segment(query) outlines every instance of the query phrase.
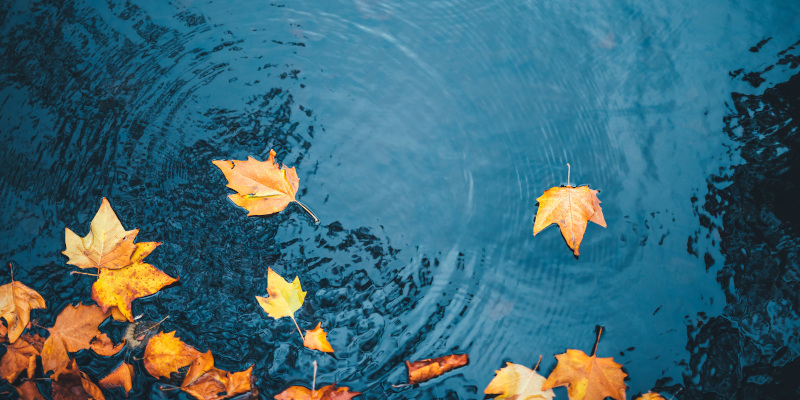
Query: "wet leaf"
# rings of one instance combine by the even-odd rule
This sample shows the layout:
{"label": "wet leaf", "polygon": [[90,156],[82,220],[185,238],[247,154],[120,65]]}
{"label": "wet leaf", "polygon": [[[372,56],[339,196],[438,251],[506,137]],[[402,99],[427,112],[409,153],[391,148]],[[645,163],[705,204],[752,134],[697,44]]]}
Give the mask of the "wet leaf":
{"label": "wet leaf", "polygon": [[246,393],[252,391],[251,382],[252,366],[247,370],[235,373],[231,373],[215,368],[212,352],[208,351],[193,361],[180,388],[199,400],[211,400],[227,398],[240,394]]}
{"label": "wet leaf", "polygon": [[297,276],[292,283],[289,283],[270,268],[268,268],[268,279],[267,286],[268,297],[255,296],[262,308],[272,317],[276,319],[288,316],[294,318],[294,313],[302,306],[307,292],[302,291],[301,284]]}
{"label": "wet leaf", "polygon": [[45,341],[41,355],[44,372],[55,371],[54,379],[58,379],[59,374],[66,369],[70,361],[68,353],[72,353],[85,349],[91,349],[101,355],[108,356],[116,354],[124,347],[124,343],[114,346],[106,334],[100,332],[98,327],[110,314],[104,313],[97,305],[84,305],[80,304],[76,306],[68,305],[59,314],[53,327],[49,329],[50,335]]}
{"label": "wet leaf", "polygon": [[304,337],[304,346],[310,349],[319,350],[319,351],[333,353],[334,351],[331,346],[327,339],[327,334],[321,327],[321,323],[317,323],[319,324],[312,330],[306,330],[306,333]]}
{"label": "wet leaf", "polygon": [[162,377],[169,379],[170,374],[174,372],[177,373],[179,369],[190,364],[202,354],[191,346],[187,345],[179,339],[175,337],[175,331],[167,333],[161,332],[150,339],[145,349],[144,356],[144,365],[149,374],[157,378]]}
{"label": "wet leaf", "polygon": [[406,365],[408,370],[408,380],[409,384],[418,384],[430,380],[454,369],[467,365],[469,361],[467,354],[454,354],[446,356],[430,359],[421,360],[412,362],[406,361]]}
{"label": "wet leaf", "polygon": [[30,322],[30,311],[33,309],[42,309],[46,308],[45,301],[39,293],[19,282],[13,281],[0,287],[0,317],[4,318],[8,325],[8,340],[12,343],[16,341]]}
{"label": "wet leaf", "polygon": [[606,225],[597,195],[598,191],[590,189],[586,186],[574,187],[566,186],[564,187],[554,187],[547,190],[541,197],[537,198],[539,206],[534,225],[533,232],[534,236],[548,226],[554,223],[558,224],[565,240],[576,256],[579,256],[579,248],[589,220],[606,228]]}
{"label": "wet leaf", "polygon": [[509,363],[503,368],[496,371],[496,376],[490,382],[484,391],[485,394],[499,394],[494,400],[510,399],[514,400],[518,399],[522,400],[545,399],[553,400],[554,392],[550,389],[546,390],[542,390],[542,386],[546,379],[536,372],[522,365]]}
{"label": "wet leaf", "polygon": [[[625,400],[625,392],[626,386],[623,379],[628,375],[622,371],[622,365],[614,362],[612,358],[597,358],[595,352],[590,357],[580,350],[568,349],[565,354],[555,355],[558,361],[557,365],[543,385],[543,389],[549,389],[560,386],[567,386],[570,400],[602,400],[609,397],[619,400]],[[599,342],[601,328],[597,338]],[[596,351],[597,341],[594,346]]]}
{"label": "wet leaf", "polygon": [[638,400],[666,400],[665,398],[658,393],[648,392],[635,399]]}
{"label": "wet leaf", "polygon": [[7,350],[5,354],[0,361],[0,377],[10,383],[14,382],[22,371],[27,371],[28,378],[33,378],[35,373],[37,357],[40,353],[32,344],[25,340],[24,336],[13,343],[6,346]]}
{"label": "wet leaf", "polygon": [[132,390],[132,384],[134,376],[134,370],[133,366],[124,362],[108,375],[99,381],[100,386],[107,389],[119,388],[123,388],[126,397],[128,397],[128,393]]}
{"label": "wet leaf", "polygon": [[105,312],[115,308],[127,321],[133,322],[132,301],[136,299],[154,294],[164,287],[174,283],[178,280],[149,264],[140,261],[161,243],[155,242],[137,243],[137,249],[131,258],[132,264],[126,267],[118,269],[101,269],[97,280],[92,287],[92,297]]}
{"label": "wet leaf", "polygon": [[20,400],[45,400],[45,396],[42,396],[38,388],[34,382],[30,381],[26,381],[21,384],[15,388],[20,396]]}
{"label": "wet leaf", "polygon": [[87,375],[78,369],[75,360],[70,360],[67,366],[58,377],[52,381],[52,392],[53,400],[86,400],[90,399],[99,400],[106,400],[100,389],[91,381]]}
{"label": "wet leaf", "polygon": [[325,386],[313,391],[310,389],[300,386],[292,386],[277,395],[274,396],[274,399],[279,400],[348,400],[356,396],[360,395],[360,392],[352,392],[346,387],[335,388],[333,384],[328,386]]}
{"label": "wet leaf", "polygon": [[246,160],[216,160],[212,163],[221,170],[228,181],[227,186],[237,192],[228,196],[235,204],[248,210],[250,216],[273,214],[282,211],[292,202],[297,202],[313,216],[307,208],[296,200],[296,194],[299,184],[299,179],[294,167],[288,168],[284,165],[280,169],[275,161],[275,151],[271,149],[268,161],[262,162],[250,157]]}
{"label": "wet leaf", "polygon": [[101,205],[90,226],[90,231],[83,239],[68,228],[65,228],[66,251],[61,252],[69,258],[67,263],[82,268],[102,268],[115,269],[124,267],[130,264],[130,259],[135,249],[134,241],[139,229],[125,231],[106,198],[103,198]]}

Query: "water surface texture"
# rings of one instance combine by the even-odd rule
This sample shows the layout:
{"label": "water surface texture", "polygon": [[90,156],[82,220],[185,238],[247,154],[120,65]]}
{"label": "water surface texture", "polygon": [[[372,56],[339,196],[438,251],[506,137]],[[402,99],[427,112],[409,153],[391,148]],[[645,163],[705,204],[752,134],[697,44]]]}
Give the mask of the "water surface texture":
{"label": "water surface texture", "polygon": [[[794,204],[800,191],[798,150],[800,3],[784,1],[635,2],[435,1],[332,0],[284,2],[246,1],[49,1],[13,0],[0,3],[0,154],[4,163],[0,176],[0,261],[13,263],[15,278],[42,293],[49,308],[32,313],[41,326],[51,326],[62,307],[90,299],[92,277],[72,275],[63,255],[65,226],[84,236],[103,196],[108,198],[126,229],[140,228],[138,240],[164,242],[147,260],[181,282],[134,304],[134,314],[153,322],[170,315],[162,327],[202,351],[212,350],[218,367],[236,372],[254,364],[260,396],[266,400],[292,384],[311,386],[314,360],[319,363],[317,385],[337,382],[373,399],[480,399],[495,370],[511,362],[533,366],[542,354],[541,371],[549,374],[566,348],[591,351],[597,324],[605,327],[597,355],[616,359],[629,375],[628,398],[655,388],[680,399],[797,398],[800,383],[799,215]],[[271,148],[281,163],[297,167],[301,188],[298,197],[322,219],[318,224],[296,204],[271,217],[250,217],[227,199],[226,181],[212,159],[267,159]],[[590,224],[576,259],[554,226],[532,237],[536,200],[549,187],[567,184],[567,163],[571,164],[570,184],[598,188],[608,228]],[[321,321],[336,352],[331,356],[303,348],[291,320],[269,318],[253,297],[266,295],[268,266],[290,279],[297,275],[309,296],[296,318],[306,330]],[[98,380],[125,358],[137,367],[132,399],[188,398],[147,374],[134,351],[106,359],[79,353],[80,368]],[[470,353],[470,365],[417,387],[392,387],[407,380],[404,362],[453,353]],[[125,325],[110,322],[102,328],[118,338]]]}

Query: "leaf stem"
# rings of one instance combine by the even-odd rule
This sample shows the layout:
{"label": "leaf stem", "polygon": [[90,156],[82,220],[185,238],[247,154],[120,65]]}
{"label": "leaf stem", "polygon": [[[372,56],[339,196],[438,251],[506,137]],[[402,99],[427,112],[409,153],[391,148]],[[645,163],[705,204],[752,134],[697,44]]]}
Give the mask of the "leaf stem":
{"label": "leaf stem", "polygon": [[301,202],[297,200],[293,200],[296,202],[306,211],[314,218],[315,222],[315,223],[319,223],[319,220],[315,214],[307,207]]}
{"label": "leaf stem", "polygon": [[571,186],[570,183],[571,167],[569,163],[567,163],[568,171],[568,178],[567,185],[568,187]]}
{"label": "leaf stem", "polygon": [[542,355],[540,355],[539,359],[536,365],[533,369],[533,371],[536,371],[538,368],[542,360]]}
{"label": "leaf stem", "polygon": [[592,354],[590,355],[595,356],[599,341],[601,335],[603,330],[603,326],[599,326],[599,332],[598,330],[596,341],[593,347]]}
{"label": "leaf stem", "polygon": [[295,318],[294,315],[290,315],[296,327],[298,332],[300,335],[302,340],[305,341],[304,335],[303,334],[299,327]]}
{"label": "leaf stem", "polygon": [[78,274],[86,275],[91,276],[99,277],[99,274],[86,273],[78,271],[71,271],[70,273],[71,275]]}
{"label": "leaf stem", "polygon": [[13,284],[14,280],[13,271],[13,267],[12,263],[9,262],[8,264],[10,271],[11,277],[11,281]]}
{"label": "leaf stem", "polygon": [[317,360],[313,361],[314,371],[312,383],[312,394],[315,390],[315,386],[317,371],[318,366],[316,361]]}
{"label": "leaf stem", "polygon": [[155,324],[146,329],[141,332],[140,332],[138,337],[142,337],[145,333],[157,327],[167,319],[169,318],[169,315],[168,315]]}

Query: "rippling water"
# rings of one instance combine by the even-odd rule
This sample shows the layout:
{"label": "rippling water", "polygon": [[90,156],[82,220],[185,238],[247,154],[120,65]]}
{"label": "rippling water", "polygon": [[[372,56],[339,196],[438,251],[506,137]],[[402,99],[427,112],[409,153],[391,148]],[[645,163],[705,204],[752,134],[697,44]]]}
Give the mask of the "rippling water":
{"label": "rippling water", "polygon": [[[46,327],[66,304],[90,300],[90,277],[70,275],[63,255],[65,226],[85,235],[103,196],[108,197],[126,228],[140,228],[139,240],[164,242],[147,260],[181,282],[134,304],[134,313],[154,321],[170,315],[162,327],[203,351],[211,349],[220,368],[239,371],[254,363],[262,398],[270,398],[291,384],[311,385],[313,360],[320,364],[317,383],[346,385],[370,398],[481,398],[488,382],[507,361],[533,366],[543,354],[542,371],[549,372],[567,347],[591,351],[596,324],[606,327],[597,352],[625,364],[630,396],[656,388],[683,398],[789,398],[798,388],[789,378],[799,371],[797,217],[789,197],[778,202],[748,195],[785,184],[796,190],[797,71],[798,5],[787,2],[732,2],[641,4],[636,2],[414,1],[344,0],[270,3],[245,1],[24,1],[0,3],[0,138],[2,142],[0,261],[14,262],[16,278],[43,293],[49,308],[33,314]],[[225,180],[210,160],[266,158],[273,147],[284,164],[298,167],[301,199],[322,219],[318,226],[297,205],[269,218],[250,218],[226,199]],[[599,189],[608,229],[590,225],[577,260],[554,227],[532,238],[536,200],[547,188],[567,183],[567,162],[572,166],[570,182]],[[333,357],[302,348],[291,321],[268,318],[253,298],[265,294],[267,266],[287,277],[298,275],[309,297],[296,317],[303,328],[322,321],[336,352]],[[470,365],[418,387],[392,388],[406,379],[404,361],[455,353],[470,353]],[[162,388],[138,363],[133,399],[185,396]],[[131,353],[106,360],[80,353],[79,364],[96,380]],[[746,229],[736,224],[753,212],[764,222]],[[736,259],[752,246],[761,249],[760,258]],[[111,323],[105,328],[118,336],[125,327]]]}

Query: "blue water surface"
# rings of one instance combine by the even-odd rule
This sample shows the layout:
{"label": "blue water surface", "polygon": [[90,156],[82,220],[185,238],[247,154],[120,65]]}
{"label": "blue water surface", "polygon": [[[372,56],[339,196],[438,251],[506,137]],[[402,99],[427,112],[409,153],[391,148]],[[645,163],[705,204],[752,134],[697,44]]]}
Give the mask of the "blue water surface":
{"label": "blue water surface", "polygon": [[[547,375],[567,348],[591,352],[597,325],[605,327],[596,353],[625,365],[629,398],[652,389],[686,399],[793,398],[800,369],[797,212],[753,193],[797,189],[797,163],[799,3],[787,1],[619,2],[325,0],[321,1],[8,1],[0,3],[0,153],[5,163],[0,174],[0,261],[13,263],[15,278],[43,294],[48,308],[32,312],[39,325],[49,327],[66,304],[90,301],[92,277],[71,274],[64,255],[64,227],[84,236],[103,196],[108,198],[126,229],[140,228],[138,240],[164,242],[147,260],[181,282],[134,304],[134,314],[155,322],[169,315],[161,327],[202,351],[212,350],[218,367],[236,372],[253,365],[261,398],[270,398],[291,385],[312,386],[314,360],[318,363],[317,386],[336,383],[362,392],[365,399],[480,399],[494,372],[509,362],[533,366],[542,354],[541,372]],[[224,177],[211,160],[267,158],[273,148],[280,162],[297,167],[301,189],[297,197],[321,218],[319,224],[295,204],[275,216],[253,218],[230,202]],[[569,183],[598,189],[608,227],[589,224],[579,257],[574,257],[555,226],[532,236],[538,197],[548,188]],[[304,348],[290,319],[270,319],[254,299],[266,295],[267,267],[290,279],[297,275],[308,295],[296,319],[305,330],[321,321],[336,352],[331,356]],[[80,367],[97,381],[124,359],[136,366],[133,399],[188,398],[146,374],[136,351],[107,359],[80,352]],[[392,387],[406,381],[405,361],[422,359],[468,352],[471,364],[420,386]],[[111,322],[104,329],[119,337],[125,325]],[[763,224],[738,223],[755,214]]]}

